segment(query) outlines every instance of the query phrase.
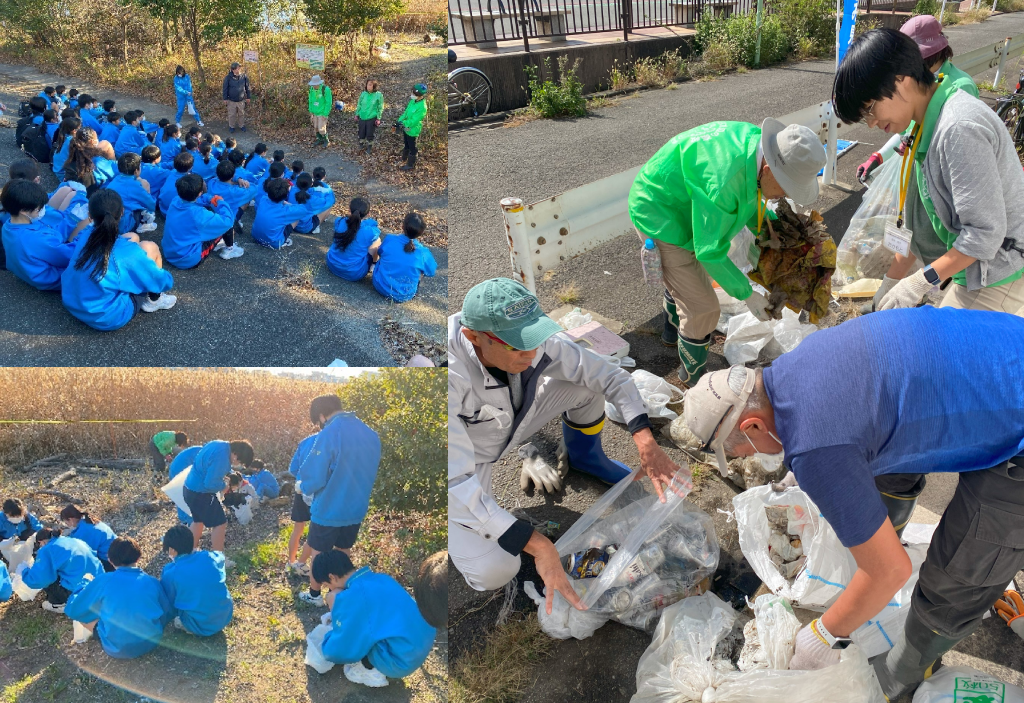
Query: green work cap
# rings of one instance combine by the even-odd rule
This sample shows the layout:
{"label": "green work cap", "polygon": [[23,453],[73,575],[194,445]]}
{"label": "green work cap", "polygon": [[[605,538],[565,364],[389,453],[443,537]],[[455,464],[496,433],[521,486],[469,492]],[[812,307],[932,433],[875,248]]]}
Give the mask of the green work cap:
{"label": "green work cap", "polygon": [[554,334],[562,331],[561,326],[544,314],[537,298],[522,284],[507,278],[494,278],[478,284],[468,292],[464,300],[461,313],[461,324],[471,330],[490,333],[517,349],[524,351],[535,349]]}
{"label": "green work cap", "polygon": [[414,93],[418,95],[424,95],[427,93],[428,89],[426,85],[421,83],[417,83],[414,87]]}

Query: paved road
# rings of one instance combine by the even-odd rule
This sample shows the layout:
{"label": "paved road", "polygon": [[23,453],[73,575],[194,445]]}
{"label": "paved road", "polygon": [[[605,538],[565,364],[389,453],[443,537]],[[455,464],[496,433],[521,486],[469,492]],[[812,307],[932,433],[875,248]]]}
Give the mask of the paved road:
{"label": "paved road", "polygon": [[[139,316],[118,332],[98,333],[70,316],[63,307],[59,294],[41,294],[6,272],[0,272],[0,365],[195,365],[324,366],[339,357],[352,366],[392,366],[397,363],[382,347],[377,322],[385,315],[440,341],[447,312],[447,249],[433,248],[439,271],[435,278],[422,281],[417,299],[401,305],[385,302],[368,281],[348,283],[328,272],[323,260],[334,228],[328,223],[321,235],[298,235],[295,246],[280,253],[258,246],[247,233],[239,239],[246,255],[228,262],[215,257],[193,270],[181,271],[171,268],[179,303],[172,310]],[[174,116],[174,108],[133,96],[91,87],[73,78],[43,74],[27,67],[0,65],[0,99],[9,106],[39,92],[42,86],[60,83],[85,89],[101,99],[112,98],[125,110],[142,106],[150,120]],[[407,202],[412,209],[443,211],[448,198],[403,192],[384,184],[362,180],[359,165],[335,153],[315,153],[305,147],[269,143],[270,149],[285,148],[288,161],[299,157],[310,167],[324,164],[330,180],[368,189],[372,197]],[[0,183],[5,182],[8,165],[22,154],[13,146],[13,129],[0,134]],[[227,136],[223,115],[207,115],[209,128]],[[238,135],[241,148],[252,148],[260,137],[251,131]],[[286,285],[311,276],[314,287]],[[58,181],[48,172],[43,185],[52,190]],[[338,194],[338,203],[347,203],[347,187]],[[162,226],[149,238],[160,241]],[[242,220],[248,233],[252,214]]]}

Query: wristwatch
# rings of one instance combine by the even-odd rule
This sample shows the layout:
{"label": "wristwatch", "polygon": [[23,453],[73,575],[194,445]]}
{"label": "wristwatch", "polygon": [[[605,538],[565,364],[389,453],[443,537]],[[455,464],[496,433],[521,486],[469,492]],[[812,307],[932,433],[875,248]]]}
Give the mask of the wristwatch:
{"label": "wristwatch", "polygon": [[819,618],[811,622],[811,627],[815,634],[833,650],[843,650],[850,646],[853,642],[849,637],[836,637],[830,634]]}
{"label": "wristwatch", "polygon": [[938,285],[941,283],[941,279],[937,273],[932,267],[931,265],[926,265],[923,270],[923,274],[927,282],[933,285]]}

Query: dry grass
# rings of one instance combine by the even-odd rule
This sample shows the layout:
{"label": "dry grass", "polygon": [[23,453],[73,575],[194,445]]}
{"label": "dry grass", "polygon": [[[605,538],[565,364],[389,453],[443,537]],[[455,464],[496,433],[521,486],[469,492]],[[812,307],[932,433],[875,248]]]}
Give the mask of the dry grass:
{"label": "dry grass", "polygon": [[575,281],[573,281],[555,290],[554,294],[557,300],[562,304],[577,305],[583,298],[581,289]]}
{"label": "dry grass", "polygon": [[700,58],[688,64],[689,76],[696,80],[711,79],[735,67],[735,62],[732,50],[728,44],[720,42],[715,42],[706,47]]}
{"label": "dry grass", "polygon": [[510,621],[488,633],[484,647],[460,657],[450,680],[450,694],[453,703],[509,703],[515,701],[528,684],[534,662],[546,655],[552,644],[552,640],[542,632],[534,612],[521,617],[517,612]]}
{"label": "dry grass", "polygon": [[992,13],[990,9],[982,8],[978,8],[959,13],[959,24],[971,24],[983,22],[989,18]]}

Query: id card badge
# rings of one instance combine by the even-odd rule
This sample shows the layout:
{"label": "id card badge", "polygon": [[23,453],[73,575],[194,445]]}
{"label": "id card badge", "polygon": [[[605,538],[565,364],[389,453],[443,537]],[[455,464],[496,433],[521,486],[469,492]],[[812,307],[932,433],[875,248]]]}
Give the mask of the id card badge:
{"label": "id card badge", "polygon": [[912,233],[907,227],[897,227],[895,218],[887,218],[885,226],[883,244],[886,249],[906,257],[910,255],[910,245]]}

